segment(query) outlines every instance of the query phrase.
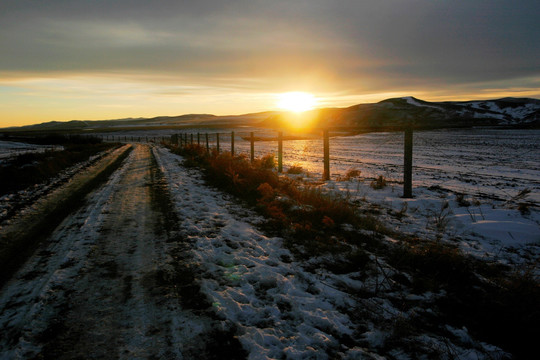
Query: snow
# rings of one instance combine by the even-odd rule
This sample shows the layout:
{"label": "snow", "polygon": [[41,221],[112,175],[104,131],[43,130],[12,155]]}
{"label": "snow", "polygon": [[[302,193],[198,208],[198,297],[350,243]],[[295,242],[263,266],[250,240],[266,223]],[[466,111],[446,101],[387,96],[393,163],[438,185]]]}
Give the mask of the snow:
{"label": "snow", "polygon": [[[355,278],[355,273],[339,275],[320,269],[311,272],[304,269],[304,265],[293,260],[293,256],[282,245],[282,239],[265,236],[255,227],[261,220],[257,215],[240,207],[219,192],[204,185],[201,175],[197,170],[180,168],[182,158],[162,148],[155,148],[155,152],[170,187],[177,211],[181,215],[183,232],[194,244],[193,255],[197,260],[203,290],[210,299],[217,316],[224,321],[234,323],[239,329],[239,338],[244,348],[249,351],[249,359],[289,358],[300,359],[325,359],[331,354],[338,354],[342,358],[380,358],[373,350],[381,346],[389,335],[388,330],[372,324],[367,331],[362,331],[361,337],[371,350],[356,346],[348,347],[342,341],[345,336],[357,336],[358,325],[351,320],[351,312],[343,309],[354,309],[360,299],[354,299],[346,289],[362,289],[373,285],[369,281],[363,282]],[[377,317],[391,321],[407,315],[396,309],[387,299],[371,298],[362,302]],[[443,341],[457,356],[468,355],[485,358],[484,353],[496,353],[501,351],[495,347],[488,351],[472,340],[477,350],[463,349]],[[432,298],[443,294],[426,294],[421,298],[428,302]],[[428,338],[417,340],[421,343],[432,344],[435,340]],[[381,277],[377,282],[385,282]]]}
{"label": "snow", "polygon": [[63,147],[58,145],[40,145],[24,143],[20,142],[8,141],[0,140],[0,160],[8,158],[27,153],[37,152],[54,151],[63,150]]}
{"label": "snow", "polygon": [[[134,298],[130,305],[127,329],[140,329],[139,337],[126,335],[133,352],[145,356],[144,346],[150,339],[141,335],[150,323],[150,316],[160,322],[170,319],[168,326],[173,344],[180,350],[187,339],[195,341],[213,326],[236,329],[236,335],[251,359],[288,358],[292,359],[361,358],[383,359],[378,353],[391,335],[391,324],[433,311],[432,303],[445,293],[410,294],[388,286],[388,275],[396,272],[381,259],[374,259],[387,276],[375,269],[369,278],[361,278],[358,273],[335,274],[320,267],[308,271],[310,261],[301,264],[283,245],[283,239],[265,234],[257,227],[265,220],[252,211],[241,206],[229,196],[206,185],[199,170],[182,168],[182,158],[159,146],[153,146],[152,150],[166,181],[179,222],[179,236],[189,244],[187,258],[203,293],[211,304],[212,320],[200,317],[186,309],[182,309],[170,299],[163,299],[164,306],[142,306],[143,289],[134,286]],[[300,163],[310,173],[303,175],[305,180],[320,183],[324,190],[341,194],[364,210],[376,211],[382,223],[398,232],[454,244],[474,256],[516,266],[530,266],[540,255],[538,132],[483,132],[481,137],[474,131],[460,132],[457,141],[454,132],[435,132],[416,133],[413,199],[402,199],[401,194],[402,134],[373,134],[331,139],[333,180],[321,183],[320,144],[319,140],[285,142],[285,167]],[[11,287],[0,295],[0,324],[11,332],[14,324],[28,324],[18,348],[14,350],[0,341],[0,355],[17,358],[21,354],[38,352],[31,335],[39,334],[59,310],[47,306],[65,298],[65,291],[76,281],[84,287],[99,279],[79,275],[83,265],[66,266],[95,250],[101,236],[98,230],[104,226],[113,208],[113,194],[126,186],[119,183],[128,166],[137,160],[134,152],[101,190],[95,193],[90,204],[64,223],[55,236],[54,255],[44,267],[37,259],[17,275],[20,281],[34,268],[39,268],[49,276],[45,283],[30,281]],[[458,329],[447,326],[448,338],[427,334],[416,335],[411,341],[428,349],[436,349],[450,358],[469,359],[497,358],[505,354],[497,347],[477,341],[464,328]],[[166,250],[173,246],[134,227],[120,237],[140,238],[146,243],[155,242]],[[109,254],[103,250],[103,256],[115,256],[121,264],[134,263],[133,258],[121,251],[121,243]],[[390,185],[378,191],[370,187],[371,179],[383,173]],[[392,300],[417,301],[419,305],[405,311],[395,307]],[[354,166],[362,170],[361,177],[344,181],[345,172]],[[257,144],[258,155],[274,151],[271,143]],[[359,291],[373,292],[377,285],[377,295],[365,299],[353,296]],[[410,358],[402,349],[392,349],[389,354],[398,359]],[[145,271],[168,259],[159,257],[154,263],[141,266]],[[127,208],[144,217],[134,200]],[[249,143],[237,141],[238,150],[244,152]],[[518,203],[529,203],[528,211],[520,211]],[[364,323],[354,319],[360,312]]]}
{"label": "snow", "polygon": [[[429,239],[446,241],[459,246],[466,252],[482,258],[520,265],[526,258],[539,256],[540,239],[540,130],[504,130],[468,129],[464,130],[445,130],[416,132],[414,136],[413,173],[413,199],[403,199],[403,135],[399,133],[378,133],[332,138],[330,144],[332,180],[319,185],[329,191],[341,194],[364,209],[376,210],[380,219],[391,228],[397,231]],[[294,165],[300,165],[306,172],[300,176],[307,182],[319,183],[322,175],[322,141],[318,140],[284,141],[284,169]],[[256,143],[256,156],[275,152],[275,144],[271,142]],[[376,191],[370,187],[371,180],[382,174],[387,179],[388,187]],[[344,181],[347,170],[356,169],[361,171],[360,177]],[[237,151],[249,152],[249,143],[238,140],[236,144]],[[459,195],[463,197],[466,206],[458,200]]]}
{"label": "snow", "polygon": [[[299,271],[299,263],[282,261],[293,257],[282,245],[282,239],[266,237],[253,226],[259,216],[240,208],[231,201],[224,199],[222,194],[205,186],[200,174],[195,171],[181,168],[177,164],[181,159],[163,149],[157,149],[162,169],[168,180],[178,212],[183,220],[182,227],[195,246],[194,253],[203,272],[202,288],[210,298],[218,317],[232,322],[241,328],[240,340],[252,359],[278,358],[286,355],[297,359],[310,358],[326,358],[326,352],[320,352],[331,347],[340,348],[335,335],[352,335],[352,325],[348,317],[335,309],[335,304],[352,305],[347,296],[334,289],[320,285],[316,275]],[[248,214],[241,220],[233,213]]]}
{"label": "snow", "polygon": [[443,111],[445,110],[441,108],[436,106],[424,104],[418,101],[413,97],[403,97],[405,98],[402,98],[406,100],[408,104],[420,107],[424,107],[431,108]]}
{"label": "snow", "polygon": [[[70,180],[75,174],[79,173],[114,151],[113,149],[90,156],[88,160],[76,164],[62,171],[52,178],[46,183],[37,185],[31,188],[24,189],[11,194],[7,194],[0,196],[0,230],[4,221],[9,221],[9,219],[18,209],[27,205],[35,204],[36,200],[47,195],[52,191]],[[41,151],[46,148],[39,147],[30,151]],[[14,154],[20,154],[19,150],[16,152],[9,152],[10,157]],[[9,144],[7,149],[10,149]],[[45,149],[50,149],[50,146]],[[0,144],[1,146],[6,144]]]}
{"label": "snow", "polygon": [[540,105],[532,103],[524,104],[520,106],[512,107],[506,107],[502,108],[494,101],[476,101],[474,102],[460,103],[464,108],[462,113],[473,109],[485,111],[489,111],[491,113],[482,113],[474,112],[474,118],[496,118],[502,120],[500,124],[511,124],[516,121],[525,119],[529,115],[540,109]]}

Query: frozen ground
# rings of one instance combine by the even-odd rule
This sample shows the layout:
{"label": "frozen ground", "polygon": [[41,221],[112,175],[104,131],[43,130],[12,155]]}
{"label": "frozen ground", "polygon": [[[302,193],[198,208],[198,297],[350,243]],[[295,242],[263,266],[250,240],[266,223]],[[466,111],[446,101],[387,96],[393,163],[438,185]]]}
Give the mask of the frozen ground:
{"label": "frozen ground", "polygon": [[[201,354],[246,354],[249,359],[283,358],[296,359],[338,358],[361,359],[381,359],[381,352],[396,360],[414,357],[401,345],[392,346],[397,325],[433,314],[433,303],[445,293],[412,295],[388,281],[394,270],[375,258],[377,266],[367,278],[356,272],[338,275],[307,263],[299,263],[282,245],[282,239],[268,236],[257,229],[263,219],[222,193],[204,185],[201,173],[181,166],[181,158],[160,147],[151,147],[160,172],[155,172],[147,146],[139,146],[102,188],[93,193],[84,207],[68,218],[0,293],[0,325],[3,330],[0,345],[0,358],[26,358],[41,355],[54,355],[58,358],[90,355],[118,358],[201,358]],[[400,185],[392,181],[385,189],[372,190],[367,168],[356,163],[343,162],[342,170],[334,170],[333,180],[322,185],[333,191],[338,191],[372,212],[377,212],[387,224],[405,232],[436,240],[450,241],[479,256],[494,258],[502,262],[535,266],[539,256],[537,186],[518,200],[519,188],[505,197],[466,192],[460,206],[451,188],[444,187],[445,181],[436,184],[415,182],[414,199],[402,200]],[[497,347],[478,341],[465,329],[438,323],[438,331],[407,335],[406,341],[421,353],[448,359],[490,359],[505,356]],[[537,158],[530,157],[527,174],[533,173],[527,187],[538,181]],[[351,167],[357,167],[366,178],[337,181]],[[170,210],[155,204],[160,195],[170,197]],[[529,214],[520,212],[516,207],[522,200],[530,203]],[[311,173],[307,180],[319,179],[317,169],[307,167]],[[391,180],[400,177],[374,170],[373,175],[384,174]],[[387,159],[373,146],[372,156]],[[366,292],[374,295],[366,298],[356,296]],[[533,140],[532,154],[539,151]],[[405,309],[395,304],[410,304]]]}
{"label": "frozen ground", "polygon": [[147,146],[138,146],[102,188],[92,193],[85,205],[66,219],[3,289],[0,294],[0,321],[2,332],[0,343],[0,359],[52,358],[57,359],[88,358],[111,358],[134,359],[161,358],[176,359],[215,355],[208,341],[215,341],[208,333],[230,340],[218,322],[203,312],[197,312],[184,308],[183,291],[170,282],[170,278],[187,274],[188,261],[173,263],[185,257],[186,244],[177,238],[178,233],[164,222],[167,216],[155,201],[163,187]]}
{"label": "frozen ground", "polygon": [[62,146],[54,145],[39,145],[17,142],[0,140],[0,162],[8,158],[22,154],[26,153],[35,152],[42,152],[56,150],[61,150],[64,148]]}
{"label": "frozen ground", "polygon": [[[330,140],[331,181],[321,184],[329,190],[340,193],[364,208],[373,210],[390,226],[401,232],[420,236],[427,239],[451,241],[469,253],[507,263],[520,263],[525,260],[527,264],[538,267],[540,239],[540,130],[502,130],[468,129],[464,130],[444,130],[416,132],[414,136],[413,165],[413,199],[403,199],[403,135],[399,133],[379,133],[365,134],[349,137],[337,137]],[[305,171],[300,176],[308,182],[317,183],[322,176],[322,140],[284,141],[284,170],[293,165],[301,166]],[[256,153],[261,155],[276,152],[276,142],[257,142]],[[370,187],[371,181],[379,175],[384,176],[389,186],[377,191]],[[235,145],[238,152],[249,153],[249,142],[237,141]],[[360,177],[345,180],[348,170],[360,170]]]}
{"label": "frozen ground", "polygon": [[[45,196],[63,184],[70,181],[74,175],[83,171],[91,166],[108,154],[113,152],[114,149],[94,155],[84,162],[78,163],[66,169],[53,178],[50,179],[47,183],[37,184],[33,187],[21,190],[13,193],[0,195],[0,229],[7,223],[9,223],[12,217],[18,215],[19,211],[25,212],[25,207],[29,206],[31,208],[34,203],[39,199]],[[20,153],[10,152],[11,155]],[[42,151],[44,148],[39,147]],[[0,143],[0,146],[5,144]],[[51,147],[46,148],[51,150]]]}
{"label": "frozen ground", "polygon": [[[390,226],[399,231],[429,239],[453,242],[467,252],[480,257],[498,260],[504,263],[525,263],[538,269],[540,238],[540,130],[459,129],[451,130],[421,131],[414,134],[413,167],[413,199],[402,199],[403,159],[403,133],[375,133],[346,137],[332,137],[330,143],[331,181],[320,184],[330,191],[339,192],[362,207],[376,212]],[[301,166],[305,172],[299,176],[308,182],[319,183],[323,168],[321,139],[284,141],[284,170],[294,165]],[[249,154],[250,143],[241,138],[249,136],[251,130],[258,136],[275,137],[276,133],[257,129],[235,131],[235,152]],[[276,141],[262,141],[255,144],[256,157],[277,152]],[[375,191],[369,186],[372,180],[380,175],[384,176],[389,186]],[[230,150],[230,131],[220,131],[220,149]],[[344,181],[348,170],[360,170],[360,177]],[[215,146],[215,136],[210,134],[210,146]],[[190,133],[204,134],[204,130],[194,130]],[[205,137],[201,135],[201,143],[205,145]]]}
{"label": "frozen ground", "polygon": [[[260,232],[256,226],[262,220],[255,214],[239,206],[218,191],[204,185],[201,174],[196,170],[183,168],[179,165],[183,159],[162,148],[155,148],[160,166],[169,183],[171,195],[181,219],[181,233],[192,242],[202,289],[210,299],[219,318],[236,325],[240,341],[252,359],[282,358],[293,359],[325,359],[333,357],[355,359],[378,359],[377,351],[393,332],[383,324],[430,311],[429,305],[441,294],[427,294],[409,299],[418,301],[417,307],[411,308],[408,314],[392,306],[391,299],[412,296],[400,292],[385,293],[383,275],[376,272],[372,278],[360,280],[361,276],[356,271],[342,276],[320,268],[314,271],[306,269],[311,266],[294,261],[291,253],[282,247],[282,239],[269,237]],[[502,356],[503,352],[496,347],[473,340],[465,329],[455,329],[447,326],[447,337],[430,334],[423,334],[410,340],[427,353],[432,352],[442,358],[485,358]],[[362,291],[374,291],[381,283],[380,297],[376,296],[361,300],[355,294]],[[409,357],[399,349],[387,350],[397,359]]]}

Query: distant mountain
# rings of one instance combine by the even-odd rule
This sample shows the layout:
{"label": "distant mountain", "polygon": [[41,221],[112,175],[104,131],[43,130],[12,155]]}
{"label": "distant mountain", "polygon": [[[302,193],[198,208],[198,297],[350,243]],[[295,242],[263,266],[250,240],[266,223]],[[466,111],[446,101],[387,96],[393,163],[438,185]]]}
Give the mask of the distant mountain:
{"label": "distant mountain", "polygon": [[[331,108],[314,110],[310,112],[314,126],[321,128],[341,128],[378,130],[400,128],[409,123],[418,128],[444,128],[482,126],[497,126],[535,128],[540,128],[540,100],[524,98],[506,98],[495,100],[455,102],[429,102],[410,97],[403,97],[384,100],[377,103],[356,105],[346,108]],[[286,114],[279,114],[266,121],[267,125],[284,123],[288,122]]]}
{"label": "distant mountain", "polygon": [[[411,122],[415,127],[424,129],[483,126],[496,126],[530,128],[540,128],[540,100],[527,98],[505,98],[494,100],[448,102],[429,102],[411,97],[389,99],[376,103],[354,105],[346,108],[326,108],[309,111],[302,115],[311,119],[312,126],[319,128],[342,128],[364,130],[387,130],[398,129]],[[62,122],[56,121],[10,129],[8,131],[112,131],[118,129],[129,129],[157,127],[218,126],[222,127],[255,126],[275,128],[286,127],[290,121],[288,112],[269,111],[242,115],[220,116],[208,114],[192,114],[177,116],[162,116],[151,118],[135,118],[91,121],[77,120]]]}
{"label": "distant mountain", "polygon": [[262,121],[270,116],[274,115],[276,112],[262,112],[253,114],[222,116],[218,116],[210,114],[190,114],[175,116],[161,116],[150,118],[134,118],[107,120],[75,120],[63,122],[55,121],[19,127],[13,127],[6,129],[0,129],[6,131],[68,131],[111,131],[125,129],[132,129],[154,127],[166,128],[198,126],[221,126],[225,127],[248,126]]}

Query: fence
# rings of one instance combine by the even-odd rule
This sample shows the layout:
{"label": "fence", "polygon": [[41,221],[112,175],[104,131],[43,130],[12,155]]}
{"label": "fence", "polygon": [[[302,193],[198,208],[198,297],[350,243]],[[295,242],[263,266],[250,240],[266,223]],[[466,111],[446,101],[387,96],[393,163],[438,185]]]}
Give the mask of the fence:
{"label": "fence", "polygon": [[414,166],[412,166],[412,132],[365,133],[354,136],[340,136],[335,130],[327,136],[317,136],[314,140],[286,141],[292,138],[270,130],[259,129],[252,137],[251,132],[198,133],[194,128],[172,135],[171,131],[157,130],[152,137],[152,132],[143,133],[148,136],[138,136],[140,131],[119,136],[105,133],[89,135],[101,137],[104,141],[127,142],[175,142],[185,144],[195,142],[220,151],[242,152],[248,154],[250,158],[274,153],[279,161],[279,171],[283,171],[284,160],[289,164],[301,166],[309,176],[314,173],[327,179],[332,175],[343,174],[351,169],[360,169],[364,177],[375,178],[382,175],[391,180],[403,181],[403,196],[412,196],[412,183],[413,169],[415,188],[445,189],[456,193],[505,200],[513,199],[523,191],[531,191],[530,197],[538,203],[540,198],[540,172],[538,162],[540,155],[540,130],[467,128],[414,131]]}
{"label": "fence", "polygon": [[[168,138],[164,137],[151,139],[151,141],[170,141],[173,145],[184,146],[191,144],[195,144],[205,147],[208,152],[212,147],[218,152],[222,151],[223,140],[223,136],[227,137],[230,142],[230,152],[233,156],[237,150],[235,147],[235,138],[239,136],[243,139],[249,141],[249,156],[252,163],[255,158],[255,143],[258,141],[277,141],[277,172],[283,173],[283,158],[284,154],[283,147],[283,143],[284,139],[282,131],[278,131],[276,138],[266,138],[256,137],[254,131],[247,134],[235,134],[234,130],[229,133],[207,133],[201,134],[200,132],[194,133],[186,133],[173,134]],[[413,131],[411,126],[404,130],[404,156],[403,164],[404,168],[403,183],[403,198],[412,198],[412,177],[413,155]],[[330,180],[330,141],[331,135],[329,130],[322,131],[323,149],[323,172],[322,179],[325,181]]]}

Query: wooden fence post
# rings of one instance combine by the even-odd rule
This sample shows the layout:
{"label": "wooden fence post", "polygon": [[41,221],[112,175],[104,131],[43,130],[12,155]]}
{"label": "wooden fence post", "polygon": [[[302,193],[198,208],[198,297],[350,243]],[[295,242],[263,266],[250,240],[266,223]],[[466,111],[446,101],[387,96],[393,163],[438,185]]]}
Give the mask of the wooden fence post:
{"label": "wooden fence post", "polygon": [[192,146],[194,142],[194,136],[192,132],[190,135],[190,142]]}
{"label": "wooden fence post", "polygon": [[323,134],[324,164],[323,177],[323,181],[327,181],[330,180],[330,160],[329,153],[330,155],[329,146],[329,131],[324,129]]}
{"label": "wooden fence post", "polygon": [[283,169],[283,134],[280,130],[278,133],[278,173],[282,173]]}
{"label": "wooden fence post", "polygon": [[413,151],[413,132],[412,125],[410,122],[406,127],[404,133],[404,181],[403,198],[412,198],[412,173]]}
{"label": "wooden fence post", "polygon": [[234,147],[235,143],[234,142],[234,131],[232,131],[231,134],[231,155],[234,156],[234,149],[235,151]]}
{"label": "wooden fence post", "polygon": [[217,153],[221,152],[220,151],[220,135],[218,132],[216,135],[216,145]]}
{"label": "wooden fence post", "polygon": [[198,131],[197,136],[197,145],[200,145],[200,134]]}
{"label": "wooden fence post", "polygon": [[251,132],[250,135],[250,158],[251,162],[254,162],[254,132]]}
{"label": "wooden fence post", "polygon": [[208,133],[205,133],[206,146],[206,150],[208,154],[209,152],[209,142]]}

